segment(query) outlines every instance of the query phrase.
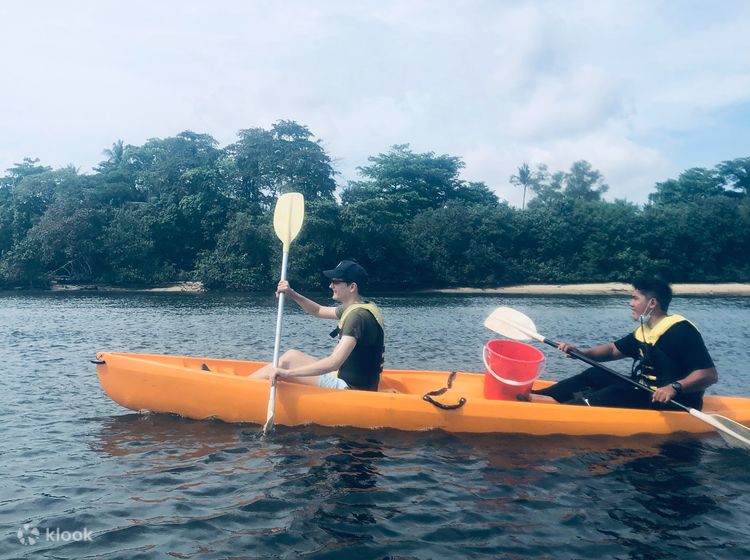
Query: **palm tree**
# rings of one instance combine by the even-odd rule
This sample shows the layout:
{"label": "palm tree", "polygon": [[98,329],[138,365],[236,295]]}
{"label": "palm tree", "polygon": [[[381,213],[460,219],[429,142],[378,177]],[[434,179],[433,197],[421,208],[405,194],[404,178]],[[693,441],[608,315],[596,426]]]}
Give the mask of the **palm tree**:
{"label": "palm tree", "polygon": [[106,149],[102,152],[107,158],[106,162],[101,162],[98,167],[98,171],[104,171],[115,168],[122,162],[124,154],[124,144],[122,140],[119,140],[113,144],[111,149]]}
{"label": "palm tree", "polygon": [[525,202],[526,190],[532,183],[532,174],[529,166],[527,163],[523,163],[518,169],[518,175],[511,175],[510,182],[514,185],[523,187],[523,191],[522,210],[525,209]]}

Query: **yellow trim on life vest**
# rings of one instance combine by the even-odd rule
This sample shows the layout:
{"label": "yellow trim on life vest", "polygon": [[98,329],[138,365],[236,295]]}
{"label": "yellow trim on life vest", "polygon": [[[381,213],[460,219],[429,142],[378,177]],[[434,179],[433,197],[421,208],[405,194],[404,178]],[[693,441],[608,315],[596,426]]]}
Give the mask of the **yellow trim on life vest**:
{"label": "yellow trim on life vest", "polygon": [[385,334],[384,323],[379,309],[374,303],[368,302],[362,303],[350,304],[343,312],[341,317],[338,322],[338,328],[342,330],[346,319],[352,310],[362,308],[367,310],[371,313],[378,323]]}
{"label": "yellow trim on life vest", "polygon": [[[350,313],[356,309],[361,308],[365,309],[371,313],[383,331],[383,337],[385,342],[385,331],[384,324],[381,313],[377,306],[373,303],[369,302],[362,303],[350,304],[343,312],[341,318],[339,319],[337,327],[340,333],[343,328],[346,319]],[[337,372],[332,372],[338,379],[340,370],[335,371]]]}
{"label": "yellow trim on life vest", "polygon": [[666,316],[660,320],[657,324],[652,327],[650,327],[646,324],[637,327],[634,332],[634,335],[638,341],[643,342],[652,346],[655,345],[659,338],[670,328],[676,324],[683,321],[688,321],[684,316],[674,314]]}

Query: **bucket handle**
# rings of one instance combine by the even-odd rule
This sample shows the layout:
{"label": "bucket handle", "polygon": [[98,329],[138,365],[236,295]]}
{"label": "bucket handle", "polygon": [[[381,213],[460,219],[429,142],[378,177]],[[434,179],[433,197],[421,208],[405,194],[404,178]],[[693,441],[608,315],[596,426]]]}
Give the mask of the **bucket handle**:
{"label": "bucket handle", "polygon": [[[497,374],[492,368],[489,364],[487,357],[488,347],[485,345],[483,348],[483,360],[486,370],[497,380],[505,384],[515,386],[524,386],[528,385],[534,381],[539,377],[539,372],[538,369],[534,377],[528,380],[524,381],[519,381],[506,379]],[[543,365],[540,367],[544,367]]]}

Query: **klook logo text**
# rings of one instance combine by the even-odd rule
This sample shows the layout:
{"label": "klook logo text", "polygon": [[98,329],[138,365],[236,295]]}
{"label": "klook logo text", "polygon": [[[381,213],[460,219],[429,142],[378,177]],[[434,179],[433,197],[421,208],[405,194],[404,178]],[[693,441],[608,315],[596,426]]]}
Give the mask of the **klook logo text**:
{"label": "klook logo text", "polygon": [[74,531],[62,531],[58,528],[53,529],[47,528],[42,532],[34,524],[28,523],[18,529],[17,534],[20,543],[24,545],[33,545],[42,540],[49,542],[92,542],[92,532],[86,528]]}

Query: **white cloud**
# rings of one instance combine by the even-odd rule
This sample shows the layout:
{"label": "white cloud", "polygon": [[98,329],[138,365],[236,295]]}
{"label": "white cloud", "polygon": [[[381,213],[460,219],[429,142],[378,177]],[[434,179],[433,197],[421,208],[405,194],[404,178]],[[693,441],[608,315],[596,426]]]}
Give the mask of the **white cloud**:
{"label": "white cloud", "polygon": [[[725,108],[750,103],[750,7],[739,0],[705,8],[700,4],[604,1],[500,3],[488,0],[438,4],[424,1],[308,2],[223,1],[218,3],[166,0],[162,2],[46,2],[0,4],[0,51],[15,54],[0,58],[0,70],[7,84],[0,91],[0,170],[31,155],[54,167],[72,162],[87,170],[101,159],[101,151],[119,138],[134,145],[189,129],[213,135],[223,146],[235,140],[237,129],[270,125],[278,119],[293,119],[310,127],[336,160],[343,181],[357,177],[354,169],[395,143],[410,143],[414,150],[458,155],[466,160],[465,178],[484,181],[515,204],[521,199],[507,179],[524,160],[566,170],[574,160],[585,159],[604,173],[614,195],[644,201],[654,182],[679,172],[682,164],[670,137],[705,127],[721,128]],[[750,144],[748,140],[732,144],[735,150]]]}
{"label": "white cloud", "polygon": [[509,133],[516,138],[532,141],[577,134],[600,126],[612,118],[619,116],[623,108],[623,102],[619,97],[619,90],[599,68],[585,66],[561,79],[543,79],[538,81],[534,90],[525,98],[515,103],[511,115]]}

